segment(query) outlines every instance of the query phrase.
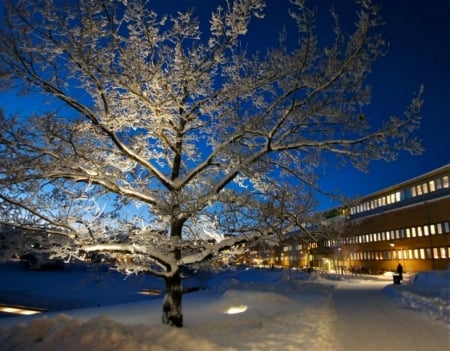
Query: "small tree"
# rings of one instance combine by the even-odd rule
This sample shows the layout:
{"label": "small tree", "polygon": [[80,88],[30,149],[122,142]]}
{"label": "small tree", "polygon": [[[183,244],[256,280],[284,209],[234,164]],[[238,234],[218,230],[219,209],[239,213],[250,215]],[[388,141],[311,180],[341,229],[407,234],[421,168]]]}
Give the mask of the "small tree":
{"label": "small tree", "polygon": [[[297,28],[295,45],[287,44],[287,33],[281,33],[279,45],[262,52],[246,52],[244,42],[251,19],[263,20],[264,0],[236,0],[225,3],[211,14],[207,31],[190,11],[163,17],[152,11],[152,1],[96,0],[57,2],[49,0],[6,1],[0,45],[0,74],[4,88],[19,87],[23,97],[43,93],[43,102],[31,116],[1,116],[0,157],[0,207],[3,222],[38,227],[55,236],[69,236],[71,244],[62,246],[57,255],[75,255],[100,250],[118,258],[118,268],[128,272],[146,271],[165,279],[167,290],[163,306],[163,322],[182,327],[180,267],[204,261],[239,244],[294,225],[292,213],[303,213],[310,203],[301,196],[316,187],[316,169],[326,159],[337,164],[348,161],[362,170],[372,159],[394,160],[400,149],[418,153],[420,146],[410,135],[419,125],[420,92],[402,117],[390,117],[380,128],[371,128],[364,110],[370,99],[370,90],[365,82],[375,60],[384,52],[384,40],[374,31],[380,22],[377,9],[369,0],[360,1],[354,31],[347,36],[340,28],[337,15],[332,11],[334,42],[320,42],[315,32],[314,13],[300,0],[291,0],[289,13]],[[209,240],[194,229],[208,216],[226,237]]]}

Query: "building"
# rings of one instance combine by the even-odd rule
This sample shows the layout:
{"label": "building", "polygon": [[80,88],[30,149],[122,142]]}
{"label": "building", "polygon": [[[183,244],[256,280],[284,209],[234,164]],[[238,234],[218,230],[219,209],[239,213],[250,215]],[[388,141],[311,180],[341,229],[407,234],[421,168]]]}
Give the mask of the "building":
{"label": "building", "polygon": [[331,248],[338,249],[345,265],[349,267],[361,267],[366,270],[376,272],[395,269],[396,265],[400,262],[406,271],[412,272],[447,268],[450,261],[450,163],[440,168],[361,198],[350,206],[348,213],[348,227],[341,239],[329,244]]}
{"label": "building", "polygon": [[378,273],[395,270],[398,263],[402,264],[405,271],[412,272],[441,269],[447,269],[450,262],[450,164],[435,170],[360,198],[344,208],[330,211],[336,217],[345,218],[345,223],[341,233],[330,235],[326,233],[312,236],[299,233],[293,236],[288,236],[280,245],[268,247],[259,246],[252,249],[246,259],[248,263],[262,265],[271,265],[287,267],[297,267],[312,266],[319,270],[352,271],[360,271],[370,273]]}

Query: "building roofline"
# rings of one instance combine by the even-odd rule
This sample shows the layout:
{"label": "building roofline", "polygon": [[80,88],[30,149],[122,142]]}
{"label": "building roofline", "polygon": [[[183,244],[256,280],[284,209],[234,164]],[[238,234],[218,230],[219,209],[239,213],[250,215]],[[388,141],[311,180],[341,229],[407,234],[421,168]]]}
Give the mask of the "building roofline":
{"label": "building roofline", "polygon": [[448,171],[450,174],[450,163],[442,166],[425,173],[419,175],[415,177],[387,187],[366,195],[360,196],[351,203],[357,203],[362,202],[365,200],[370,199],[374,197],[377,197],[382,194],[397,190],[416,183],[421,180],[428,178],[431,178],[436,175],[444,173]]}

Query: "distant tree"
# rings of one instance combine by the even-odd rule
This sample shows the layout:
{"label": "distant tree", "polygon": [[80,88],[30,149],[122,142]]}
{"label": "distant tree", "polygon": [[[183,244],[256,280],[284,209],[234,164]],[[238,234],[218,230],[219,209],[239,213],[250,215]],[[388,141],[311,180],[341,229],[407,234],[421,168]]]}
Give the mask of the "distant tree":
{"label": "distant tree", "polygon": [[[335,12],[331,12],[333,40],[319,41],[315,28],[315,11],[308,9],[302,0],[290,0],[289,13],[298,30],[295,34],[281,32],[279,44],[246,51],[246,36],[251,20],[263,20],[265,5],[264,0],[237,0],[225,2],[210,15],[209,30],[190,11],[162,17],[152,10],[153,1],[99,0],[54,1],[50,0],[5,0],[0,45],[0,72],[2,88],[19,90],[25,105],[27,96],[39,100],[31,116],[0,114],[0,209],[2,222],[38,228],[56,236],[69,236],[71,244],[62,246],[57,254],[66,257],[79,257],[90,252],[104,252],[115,258],[119,269],[128,272],[146,271],[165,279],[167,289],[163,307],[163,322],[180,327],[183,322],[181,268],[208,260],[222,253],[231,254],[238,245],[271,233],[291,230],[311,206],[310,189],[317,190],[317,169],[327,161],[337,164],[348,162],[363,170],[371,160],[394,160],[401,150],[418,153],[421,145],[410,135],[420,123],[421,92],[415,97],[403,117],[390,117],[381,126],[371,127],[365,109],[372,95],[366,81],[374,61],[385,51],[385,42],[375,31],[380,22],[377,8],[368,0],[358,1],[356,25],[350,34],[342,30]],[[205,228],[206,218],[211,218],[210,226]]]}

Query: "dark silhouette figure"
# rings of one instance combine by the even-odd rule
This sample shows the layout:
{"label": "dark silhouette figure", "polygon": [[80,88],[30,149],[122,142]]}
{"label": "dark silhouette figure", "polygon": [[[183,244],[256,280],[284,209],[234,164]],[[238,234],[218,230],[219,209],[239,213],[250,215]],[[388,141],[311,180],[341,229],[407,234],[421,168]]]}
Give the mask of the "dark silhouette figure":
{"label": "dark silhouette figure", "polygon": [[396,271],[399,276],[399,279],[402,280],[403,280],[403,268],[401,264],[399,262],[397,268],[397,270]]}

